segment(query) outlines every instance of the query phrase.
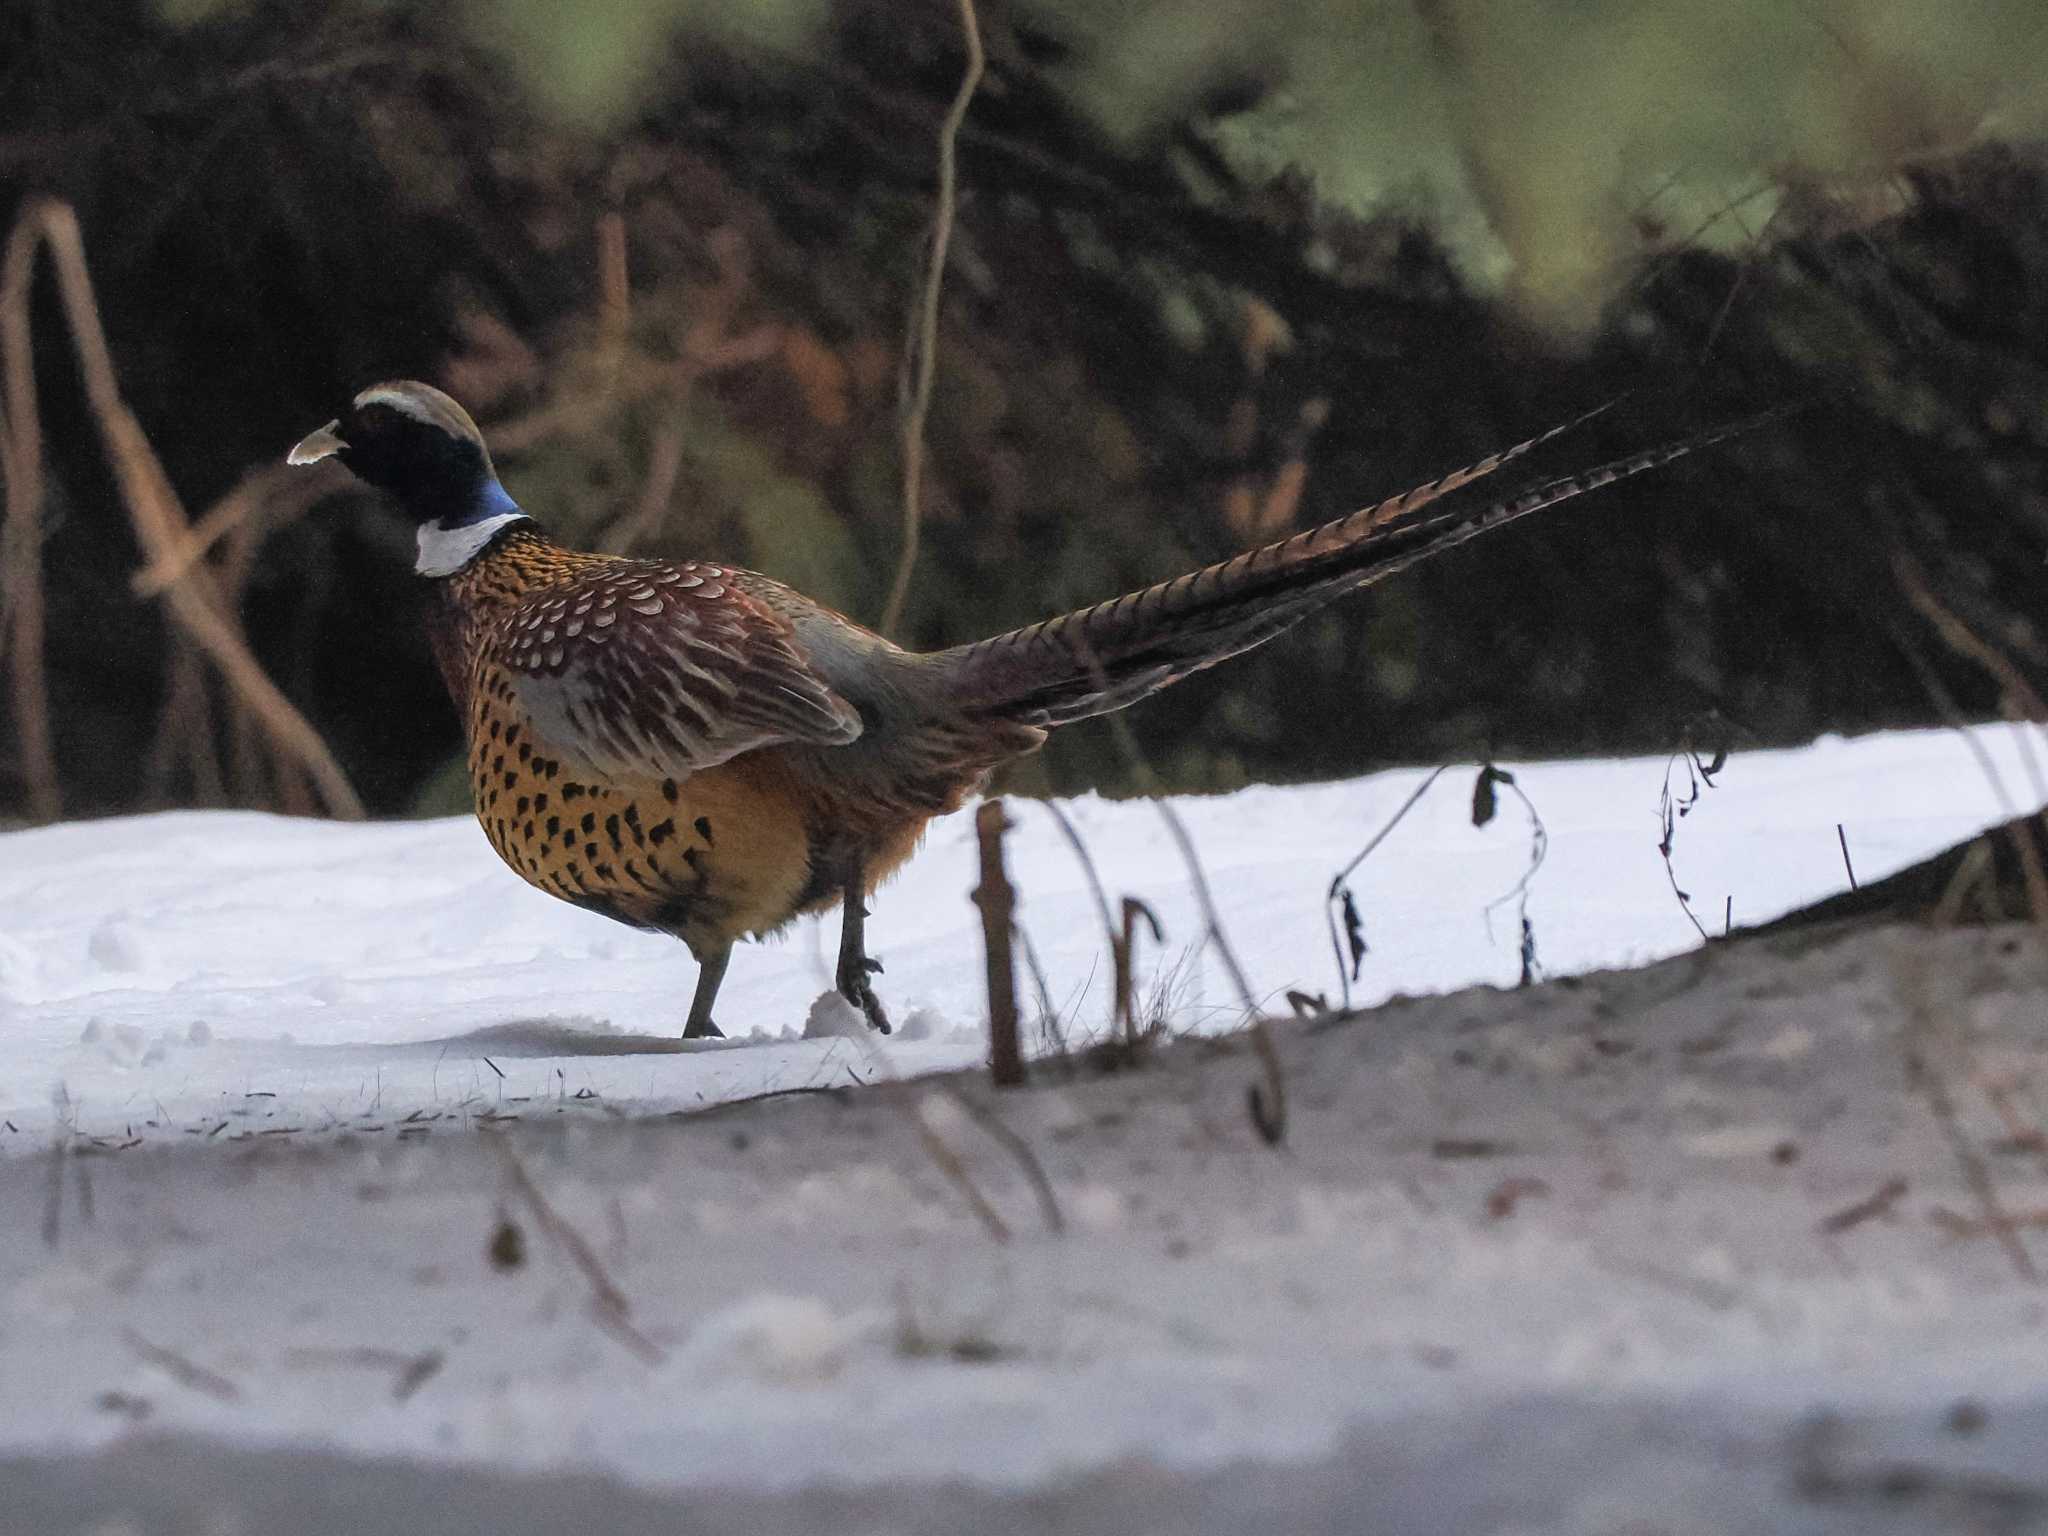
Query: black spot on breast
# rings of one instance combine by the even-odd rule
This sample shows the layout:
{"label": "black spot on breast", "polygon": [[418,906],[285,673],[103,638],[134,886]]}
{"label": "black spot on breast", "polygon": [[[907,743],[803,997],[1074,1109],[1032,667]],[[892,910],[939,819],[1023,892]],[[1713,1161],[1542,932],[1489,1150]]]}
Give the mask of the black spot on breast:
{"label": "black spot on breast", "polygon": [[594,812],[585,812],[581,819],[581,830],[586,834],[594,833],[596,822],[596,816]]}
{"label": "black spot on breast", "polygon": [[714,843],[712,826],[707,816],[699,816],[693,823],[695,830],[708,846]]}
{"label": "black spot on breast", "polygon": [[700,859],[700,850],[693,848],[688,848],[683,852],[684,863],[695,873],[702,875],[702,871]]}
{"label": "black spot on breast", "polygon": [[561,835],[560,817],[551,815],[548,819],[546,824],[547,836],[550,841]]}
{"label": "black spot on breast", "polygon": [[533,808],[537,815],[546,811],[549,804],[549,797],[545,792],[535,796]]}
{"label": "black spot on breast", "polygon": [[614,851],[620,851],[622,847],[619,818],[616,814],[606,816],[604,824],[606,833]]}
{"label": "black spot on breast", "polygon": [[524,840],[531,842],[535,836],[535,823],[529,820],[524,823],[522,834]]}
{"label": "black spot on breast", "polygon": [[505,766],[505,758],[502,752],[494,756],[491,767],[493,773],[503,773]]}
{"label": "black spot on breast", "polygon": [[506,771],[502,776],[504,789],[511,790],[517,782],[517,775],[515,771]]}
{"label": "black spot on breast", "polygon": [[668,779],[662,783],[662,792],[667,802],[672,805],[677,803],[679,796],[679,790],[676,780]]}
{"label": "black spot on breast", "polygon": [[581,797],[586,791],[584,785],[572,781],[564,784],[561,791],[564,803]]}
{"label": "black spot on breast", "polygon": [[551,781],[556,777],[560,769],[559,760],[549,759],[540,765],[541,772],[545,778]]}
{"label": "black spot on breast", "polygon": [[489,732],[489,736],[491,740],[495,741],[499,739],[501,734],[501,722],[493,719],[490,724]]}
{"label": "black spot on breast", "polygon": [[658,847],[675,833],[673,818],[665,819],[651,828],[648,834],[649,840],[653,846]]}
{"label": "black spot on breast", "polygon": [[528,763],[533,755],[531,743],[520,743],[518,749],[518,760],[523,764]]}
{"label": "black spot on breast", "polygon": [[636,805],[629,802],[624,811],[624,821],[637,846],[645,847],[645,839]]}
{"label": "black spot on breast", "polygon": [[508,727],[505,732],[505,742],[508,747],[517,743],[522,728],[515,724]]}
{"label": "black spot on breast", "polygon": [[594,860],[598,852],[598,845],[594,842],[589,842],[584,845],[584,851],[585,857]]}
{"label": "black spot on breast", "polygon": [[515,805],[515,815],[523,817],[528,812],[530,805],[530,797],[522,795],[518,799]]}
{"label": "black spot on breast", "polygon": [[594,872],[599,880],[608,882],[614,879],[614,871],[611,864],[601,862],[596,864]]}

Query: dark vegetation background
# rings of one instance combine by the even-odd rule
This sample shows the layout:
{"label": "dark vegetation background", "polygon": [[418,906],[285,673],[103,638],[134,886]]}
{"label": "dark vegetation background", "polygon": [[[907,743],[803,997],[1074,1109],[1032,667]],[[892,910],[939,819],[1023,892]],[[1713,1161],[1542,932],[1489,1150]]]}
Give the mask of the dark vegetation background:
{"label": "dark vegetation background", "polygon": [[[1761,742],[2025,707],[2048,662],[2037,619],[2048,508],[2048,9],[1917,0],[1677,5],[1515,0],[980,0],[988,69],[959,138],[958,222],[945,275],[920,556],[903,638],[950,644],[1105,596],[1404,488],[1620,393],[1625,403],[1548,454],[1548,473],[1782,401],[1820,402],[1784,424],[1425,567],[1132,714],[1155,767],[1184,788],[1346,773],[1397,760]],[[120,388],[188,514],[227,527],[196,576],[376,812],[452,806],[455,729],[417,627],[408,535],[367,501],[279,473],[282,450],[375,378],[416,374],[451,388],[486,425],[513,494],[573,541],[744,560],[873,623],[900,548],[899,376],[934,210],[938,125],[963,69],[955,0],[474,1],[465,5],[8,0],[0,4],[0,224],[59,198],[76,209]],[[29,324],[6,348],[0,815],[80,814],[184,803],[331,809],[137,575],[148,554],[84,389],[57,283],[22,226],[7,256]],[[1126,770],[1105,732],[1064,731],[1013,788],[1122,787]],[[44,713],[55,778],[42,783],[21,726]]]}

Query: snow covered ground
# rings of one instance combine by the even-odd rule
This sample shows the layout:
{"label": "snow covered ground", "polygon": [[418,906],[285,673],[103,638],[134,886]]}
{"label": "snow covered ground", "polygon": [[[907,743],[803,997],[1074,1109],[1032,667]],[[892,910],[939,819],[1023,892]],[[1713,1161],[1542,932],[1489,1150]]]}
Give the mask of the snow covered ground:
{"label": "snow covered ground", "polygon": [[[80,1133],[121,1142],[382,1126],[385,1132],[470,1115],[667,1111],[777,1089],[867,1080],[879,1058],[854,1044],[801,1040],[812,1003],[826,987],[837,917],[736,953],[719,1014],[735,1045],[681,1046],[678,1036],[696,971],[683,948],[543,897],[506,872],[469,819],[357,826],[246,814],[180,813],[51,827],[0,837],[0,1154],[45,1149],[55,1113]],[[1672,865],[1703,925],[1756,923],[1844,885],[1839,821],[1861,878],[1874,879],[2009,813],[1960,736],[1935,731],[1739,756],[1679,825]],[[1528,867],[1528,818],[1506,790],[1488,828],[1471,826],[1472,771],[1450,771],[1350,881],[1370,945],[1356,1001],[1517,980],[1519,933],[1514,903],[1492,907]],[[1698,943],[1658,854],[1660,789],[1686,790],[1686,768],[1641,759],[1515,766],[1551,842],[1528,905],[1542,964],[1550,975],[1641,964]],[[1338,995],[1323,898],[1331,876],[1404,801],[1424,774],[1401,770],[1350,783],[1256,790],[1180,804],[1252,986],[1277,1007],[1290,986]],[[877,900],[869,941],[886,965],[883,994],[906,1027],[879,1055],[896,1075],[960,1067],[983,1059],[985,1018],[971,813],[936,823],[922,853]],[[1162,917],[1167,942],[1141,962],[1185,1026],[1236,1024],[1242,1009],[1216,964],[1183,959],[1202,928],[1189,880],[1154,807],[1087,799],[1068,804],[1111,896],[1141,895]],[[1109,1007],[1109,965],[1085,875],[1044,808],[1019,800],[1008,854],[1026,928],[1062,1018],[1098,1030]],[[2022,741],[2004,727],[1978,732],[2016,809],[2038,802]]]}
{"label": "snow covered ground", "polygon": [[[810,929],[736,955],[720,1014],[733,1043],[676,1046],[694,970],[677,944],[613,926],[523,888],[466,821],[356,827],[204,813],[61,826],[0,837],[0,1437],[0,1530],[50,1530],[86,1486],[117,1490],[140,1529],[200,1529],[223,1508],[250,1530],[275,1494],[313,1531],[332,1463],[265,1456],[279,1446],[448,1464],[448,1497],[483,1499],[498,1530],[543,1529],[525,1473],[573,1468],[597,1528],[666,1528],[683,1493],[703,1529],[1024,1529],[1054,1522],[1060,1497],[1153,1513],[1114,1529],[1239,1530],[1246,1497],[1355,1512],[1327,1529],[1797,1529],[2032,1528],[2048,1519],[2037,1454],[2048,1425],[2048,1307],[1997,1242],[1957,1235],[1982,1216],[1905,1051],[1918,1040],[2014,1213],[2048,1206],[2048,1173],[1993,1110],[1999,1093],[2039,1123],[2047,955],[2027,934],[1865,935],[1827,946],[1743,943],[1634,973],[1507,993],[1519,970],[1515,884],[1529,862],[1528,818],[1508,794],[1489,827],[1471,826],[1471,771],[1449,772],[1351,880],[1369,945],[1358,1000],[1431,993],[1338,1026],[1277,1029],[1291,1110],[1285,1149],[1264,1146],[1243,1108],[1259,1069],[1239,1036],[1179,1046],[1134,1073],[1064,1072],[1026,1094],[992,1095],[977,1078],[778,1099],[674,1119],[722,1100],[973,1067],[985,1052],[970,820],[941,823],[869,924],[901,1037],[803,1040],[831,937]],[[1759,921],[1844,884],[1837,825],[1868,880],[2043,799],[2021,737],[1981,729],[2002,793],[1956,734],[1907,734],[1735,757],[1678,828],[1672,871],[1706,926]],[[1513,765],[1550,838],[1527,908],[1548,975],[1645,964],[1698,946],[1657,849],[1665,760]],[[1181,803],[1232,940],[1261,995],[1338,989],[1322,901],[1330,876],[1421,782],[1408,773]],[[1200,928],[1188,881],[1154,807],[1084,800],[1069,807],[1111,892],[1147,898],[1168,930],[1140,971],[1177,1026],[1224,1030],[1240,1011],[1216,963],[1185,951]],[[1071,1038],[1101,1027],[1109,970],[1084,874],[1043,808],[1016,801],[1009,854],[1026,928]],[[1042,1162],[1064,1231],[1056,1234],[988,1110]],[[411,1467],[353,1462],[361,1495],[409,1501]],[[528,1187],[588,1245],[553,1232]]]}

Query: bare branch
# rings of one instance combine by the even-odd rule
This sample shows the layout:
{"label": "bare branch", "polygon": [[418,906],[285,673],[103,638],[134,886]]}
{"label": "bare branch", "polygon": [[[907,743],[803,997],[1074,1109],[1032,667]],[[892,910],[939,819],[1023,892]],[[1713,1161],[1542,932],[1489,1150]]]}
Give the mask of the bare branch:
{"label": "bare branch", "polygon": [[911,386],[902,419],[903,492],[902,515],[903,538],[897,566],[879,628],[893,637],[899,628],[920,546],[925,429],[934,382],[940,300],[956,205],[956,141],[985,65],[974,0],[958,0],[967,57],[961,83],[938,132],[938,193],[931,245],[914,338]]}
{"label": "bare branch", "polygon": [[[92,288],[77,217],[68,205],[50,200],[30,203],[10,236],[0,279],[0,338],[5,338],[10,389],[9,417],[19,423],[24,395],[33,421],[33,382],[27,362],[29,272],[38,248],[48,248],[86,393],[140,544],[153,562],[173,561],[190,535],[190,523],[141,426],[124,401]],[[219,604],[204,570],[191,568],[164,592],[172,617],[220,671],[243,706],[254,714],[271,738],[312,777],[329,809],[339,817],[362,818],[363,806],[326,744],[262,669]]]}

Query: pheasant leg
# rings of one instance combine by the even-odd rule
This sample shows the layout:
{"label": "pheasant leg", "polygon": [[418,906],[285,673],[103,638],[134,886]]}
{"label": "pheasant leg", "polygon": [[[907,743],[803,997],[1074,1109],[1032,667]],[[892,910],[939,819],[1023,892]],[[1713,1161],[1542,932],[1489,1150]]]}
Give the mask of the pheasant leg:
{"label": "pheasant leg", "polygon": [[835,987],[847,1000],[860,1008],[873,1028],[882,1033],[890,1033],[890,1022],[872,987],[870,976],[882,972],[882,964],[866,955],[864,941],[866,883],[862,865],[858,857],[847,861],[843,890],[841,939]]}
{"label": "pheasant leg", "polygon": [[731,946],[727,944],[699,955],[700,973],[683,1035],[684,1039],[703,1038],[723,1038],[723,1031],[711,1020],[712,1009],[730,958]]}

